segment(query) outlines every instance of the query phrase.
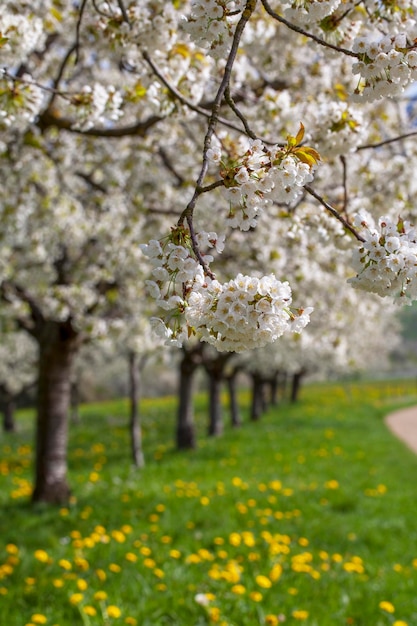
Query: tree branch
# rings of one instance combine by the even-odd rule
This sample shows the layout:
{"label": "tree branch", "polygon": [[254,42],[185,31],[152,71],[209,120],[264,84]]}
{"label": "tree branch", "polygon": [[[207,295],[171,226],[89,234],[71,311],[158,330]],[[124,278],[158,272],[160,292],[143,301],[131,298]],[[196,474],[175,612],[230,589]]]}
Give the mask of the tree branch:
{"label": "tree branch", "polygon": [[225,91],[225,99],[227,103],[237,117],[241,120],[244,127],[247,135],[254,140],[258,139],[256,135],[250,128],[247,120],[238,108],[235,103],[231,95],[229,85]]}
{"label": "tree branch", "polygon": [[[208,119],[211,119],[211,113],[200,106],[196,105],[177,90],[174,86],[169,83],[153,60],[152,60],[147,51],[143,51],[143,58],[148,64],[153,72],[161,82],[177,100],[190,109]],[[242,129],[234,125],[224,118],[219,118],[218,121],[223,125],[231,129],[241,133]]]}
{"label": "tree branch", "polygon": [[377,148],[386,145],[412,137],[417,135],[417,131],[413,131],[408,133],[407,133],[373,144],[368,144],[357,147],[357,151]]}
{"label": "tree branch", "polygon": [[337,210],[329,204],[308,185],[304,185],[304,189],[311,195],[328,211],[341,222],[346,229],[352,233],[357,240],[361,242],[365,242],[365,240],[354,228]]}
{"label": "tree branch", "polygon": [[358,58],[358,54],[351,51],[332,44],[309,32],[291,23],[282,17],[273,10],[269,4],[267,0],[261,0],[263,6],[266,12],[277,21],[281,23],[290,29],[314,41],[320,45],[331,49],[344,54],[351,57]]}
{"label": "tree branch", "polygon": [[226,63],[222,79],[213,102],[211,114],[209,119],[207,131],[204,139],[202,164],[193,195],[189,203],[182,213],[178,221],[179,227],[186,220],[189,227],[193,250],[199,262],[208,276],[215,277],[202,258],[195,235],[193,223],[193,215],[198,196],[202,194],[203,182],[209,166],[209,161],[207,155],[219,118],[220,107],[226,91],[229,86],[233,67],[236,57],[241,37],[245,27],[256,7],[257,0],[247,0],[246,4],[241,17],[236,26],[230,51]]}
{"label": "tree branch", "polygon": [[118,138],[128,136],[137,136],[144,137],[149,129],[165,118],[158,116],[151,116],[146,120],[138,122],[130,126],[109,128],[93,128],[84,130],[73,128],[74,121],[67,118],[57,117],[49,108],[38,117],[37,126],[42,130],[52,127],[82,135],[109,138]]}

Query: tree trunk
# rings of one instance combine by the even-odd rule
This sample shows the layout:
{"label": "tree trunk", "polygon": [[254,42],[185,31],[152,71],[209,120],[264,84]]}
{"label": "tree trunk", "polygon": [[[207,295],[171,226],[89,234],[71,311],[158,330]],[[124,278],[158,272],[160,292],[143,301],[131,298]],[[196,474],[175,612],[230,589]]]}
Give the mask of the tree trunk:
{"label": "tree trunk", "polygon": [[3,430],[6,432],[15,432],[16,428],[14,416],[15,408],[15,398],[9,393],[5,392],[3,398]]}
{"label": "tree trunk", "polygon": [[130,410],[130,426],[131,445],[132,457],[134,465],[139,468],[144,467],[145,463],[142,444],[142,431],[139,412],[139,374],[137,354],[132,350],[129,354],[129,388]]}
{"label": "tree trunk", "polygon": [[261,376],[253,372],[252,377],[252,395],[251,412],[250,417],[253,422],[259,420],[263,412],[263,407],[264,403],[263,398],[263,382]]}
{"label": "tree trunk", "polygon": [[70,401],[71,413],[70,411],[71,419],[72,424],[79,424],[80,420],[79,407],[79,399],[80,395],[79,390],[79,381],[77,377],[71,382],[71,394]]}
{"label": "tree trunk", "polygon": [[299,393],[303,376],[305,375],[305,370],[301,370],[293,374],[292,378],[291,389],[291,394],[290,399],[291,403],[294,403],[298,401],[299,397]]}
{"label": "tree trunk", "polygon": [[194,419],[194,409],[193,400],[195,372],[201,361],[202,347],[199,346],[191,349],[182,348],[183,355],[179,369],[179,387],[178,391],[179,401],[177,417],[177,422],[176,441],[178,449],[192,449],[196,447],[196,439]]}
{"label": "tree trunk", "polygon": [[278,382],[279,372],[275,372],[271,378],[269,382],[270,388],[270,400],[271,406],[277,407],[278,403]]}
{"label": "tree trunk", "polygon": [[221,372],[214,368],[208,371],[209,385],[209,415],[208,436],[220,436],[223,432],[223,419],[221,401],[221,385],[223,377]]}
{"label": "tree trunk", "polygon": [[231,422],[232,427],[240,427],[242,423],[239,406],[237,398],[237,377],[240,370],[236,369],[227,377],[227,383],[229,395],[230,408]]}
{"label": "tree trunk", "polygon": [[233,357],[234,353],[217,353],[216,357],[206,359],[204,364],[209,380],[209,415],[208,436],[220,436],[223,432],[223,412],[221,402],[221,385],[224,379],[224,374],[226,365],[229,359]]}
{"label": "tree trunk", "polygon": [[71,373],[75,355],[79,345],[79,337],[68,322],[64,323],[45,321],[37,337],[39,344],[39,370],[37,412],[35,479],[33,501],[61,504],[68,502],[70,491],[67,481],[67,462],[68,424],[71,390]]}

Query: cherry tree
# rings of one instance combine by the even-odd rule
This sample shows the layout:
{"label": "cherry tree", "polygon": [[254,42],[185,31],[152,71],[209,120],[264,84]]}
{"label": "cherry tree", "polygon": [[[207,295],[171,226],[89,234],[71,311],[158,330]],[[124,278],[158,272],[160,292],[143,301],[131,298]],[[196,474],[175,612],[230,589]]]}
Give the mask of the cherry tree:
{"label": "cherry tree", "polygon": [[[327,270],[344,283],[348,277],[353,288],[404,302],[416,298],[417,236],[413,226],[415,192],[412,171],[415,147],[403,100],[417,73],[417,11],[412,2],[317,0],[279,2],[263,0],[95,0],[61,4],[50,1],[5,0],[0,8],[0,122],[1,238],[0,261],[1,297],[22,328],[36,339],[40,352],[35,500],[64,501],[68,498],[66,451],[70,374],[79,346],[122,326],[135,310],[140,317],[146,290],[159,308],[151,323],[166,342],[177,345],[194,336],[224,352],[259,348],[303,330],[313,316],[314,298],[297,286],[297,257],[309,261],[304,249],[329,254]],[[331,311],[338,296],[336,288],[325,310]],[[285,253],[281,253],[291,238],[300,243]],[[319,291],[326,293],[325,277]]]}

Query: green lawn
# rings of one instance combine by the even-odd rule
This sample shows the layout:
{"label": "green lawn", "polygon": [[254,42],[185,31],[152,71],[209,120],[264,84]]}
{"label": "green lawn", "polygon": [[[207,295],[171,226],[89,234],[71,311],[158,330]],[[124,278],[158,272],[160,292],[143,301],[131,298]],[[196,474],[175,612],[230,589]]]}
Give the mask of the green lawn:
{"label": "green lawn", "polygon": [[223,626],[291,625],[318,626],[413,626],[417,625],[417,458],[387,432],[382,417],[395,406],[417,402],[415,382],[319,385],[304,388],[299,404],[271,409],[258,424],[246,422],[238,432],[228,429],[220,440],[205,438],[205,398],[198,398],[199,450],[177,453],[173,446],[175,403],[173,399],[148,400],[142,403],[146,468],[139,473],[131,467],[126,423],[127,403],[123,401],[83,407],[81,423],[71,427],[70,480],[75,495],[69,508],[30,507],[29,501],[32,459],[32,416],[28,413],[20,415],[18,435],[1,435],[0,486],[0,626],[55,625],[201,626],[216,623]]}

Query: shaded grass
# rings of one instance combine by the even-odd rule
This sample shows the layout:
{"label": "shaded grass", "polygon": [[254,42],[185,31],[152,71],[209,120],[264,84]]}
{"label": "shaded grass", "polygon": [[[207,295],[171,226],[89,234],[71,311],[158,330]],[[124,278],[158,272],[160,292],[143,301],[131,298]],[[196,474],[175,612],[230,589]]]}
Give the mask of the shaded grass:
{"label": "shaded grass", "polygon": [[[82,407],[80,423],[72,426],[69,462],[74,498],[70,507],[58,510],[43,506],[33,509],[27,504],[32,458],[32,416],[27,412],[21,416],[18,435],[3,438],[0,470],[0,623],[9,626],[43,623],[59,626],[120,624],[198,626],[213,623],[237,626],[284,623],[323,626],[352,624],[356,626],[415,625],[417,621],[417,530],[415,505],[417,458],[389,434],[381,419],[392,407],[417,401],[415,383],[387,382],[371,384],[319,385],[306,388],[299,404],[271,409],[259,423],[249,423],[217,440],[205,438],[205,397],[196,400],[200,449],[181,454],[173,449],[175,402],[169,398],[142,402],[147,467],[139,473],[130,466],[126,401],[119,401]],[[195,601],[205,593],[206,607]],[[248,395],[242,393],[242,404],[247,407]]]}

